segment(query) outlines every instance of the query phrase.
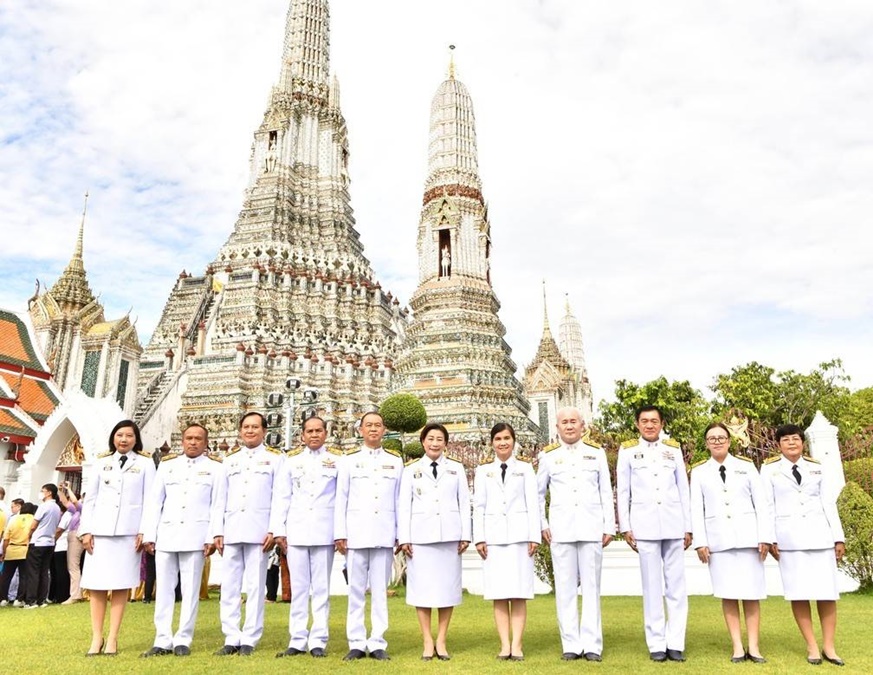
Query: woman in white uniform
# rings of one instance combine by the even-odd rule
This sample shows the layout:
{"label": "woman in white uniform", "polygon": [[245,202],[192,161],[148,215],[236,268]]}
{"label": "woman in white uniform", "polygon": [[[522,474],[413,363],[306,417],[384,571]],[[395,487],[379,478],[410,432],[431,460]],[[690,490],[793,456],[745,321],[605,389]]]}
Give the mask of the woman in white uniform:
{"label": "woman in white uniform", "polygon": [[[700,561],[709,566],[714,596],[722,599],[722,609],[733,647],[731,662],[738,663],[748,660],[758,663],[766,663],[759,649],[760,599],[767,597],[763,564],[773,539],[763,486],[758,472],[752,460],[730,454],[730,433],[723,423],[713,423],[706,428],[704,435],[710,458],[692,466],[690,487],[693,540]],[[748,651],[743,646],[740,612],[740,599],[742,603],[748,636]]]}
{"label": "woman in white uniform", "polygon": [[[803,456],[804,433],[797,425],[782,425],[776,431],[776,439],[781,455],[766,460],[762,468],[765,490],[775,521],[775,538],[770,552],[779,563],[785,599],[791,602],[794,618],[807,645],[807,662],[816,666],[824,660],[841,667],[844,663],[835,652],[836,602],[839,596],[837,588],[837,563],[845,553],[844,536],[835,501],[828,498],[823,489],[823,466],[816,460]],[[810,600],[816,601],[822,633],[822,650],[818,648],[811,616]]]}
{"label": "woman in white uniform", "polygon": [[528,459],[512,456],[515,445],[515,431],[509,424],[499,423],[492,428],[490,434],[494,454],[486,457],[475,471],[474,490],[473,539],[483,563],[484,597],[494,601],[494,615],[501,646],[497,660],[523,660],[523,634],[526,622],[526,600],[534,598],[534,566],[533,557],[541,541],[538,495],[536,476]]}
{"label": "woman in white uniform", "polygon": [[[426,425],[419,436],[426,454],[421,458],[407,463],[402,476],[398,504],[398,543],[408,559],[406,603],[416,607],[423,643],[422,660],[430,660],[435,656],[442,661],[450,658],[446,645],[447,633],[454,606],[461,604],[461,556],[468,547],[471,539],[470,495],[464,464],[445,456],[444,451],[448,442],[448,432],[442,424]],[[438,608],[438,631],[435,641],[431,629],[432,608]]]}
{"label": "woman in white uniform", "polygon": [[[100,654],[115,655],[118,649],[118,635],[130,589],[139,584],[140,553],[142,546],[141,518],[145,501],[149,497],[156,468],[151,457],[141,452],[143,447],[138,427],[131,420],[124,420],[115,425],[109,437],[110,451],[99,456],[94,466],[86,489],[79,531],[83,546],[88,555],[81,581],[82,588],[89,590],[92,638],[88,656]],[[111,594],[110,623],[107,638],[103,640],[103,625],[110,590]]]}

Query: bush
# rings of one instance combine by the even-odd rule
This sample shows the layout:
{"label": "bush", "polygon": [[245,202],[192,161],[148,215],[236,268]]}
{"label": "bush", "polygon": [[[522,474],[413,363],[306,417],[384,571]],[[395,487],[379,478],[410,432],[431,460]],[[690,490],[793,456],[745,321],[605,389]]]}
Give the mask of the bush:
{"label": "bush", "polygon": [[410,433],[422,428],[427,422],[427,415],[424,407],[416,396],[404,393],[398,393],[390,396],[383,401],[379,408],[379,412],[382,416],[386,427],[390,430]]}
{"label": "bush", "polygon": [[422,445],[419,441],[409,441],[403,448],[404,455],[407,460],[421,458],[424,454],[424,449]]}
{"label": "bush", "polygon": [[839,566],[860,583],[859,591],[870,591],[873,587],[873,497],[869,496],[856,482],[847,482],[837,501],[837,505],[845,536],[846,552]]}
{"label": "bush", "polygon": [[382,447],[387,450],[393,450],[397,452],[401,452],[403,448],[403,445],[400,439],[392,438],[387,438],[382,440]]}
{"label": "bush", "polygon": [[860,486],[869,496],[873,497],[873,458],[861,458],[843,462],[843,466],[846,483],[853,482]]}
{"label": "bush", "polygon": [[[554,592],[554,572],[550,546],[543,540],[536,552],[534,558],[535,573],[540,580],[547,584]],[[546,490],[546,512],[548,516],[550,505],[550,491]]]}

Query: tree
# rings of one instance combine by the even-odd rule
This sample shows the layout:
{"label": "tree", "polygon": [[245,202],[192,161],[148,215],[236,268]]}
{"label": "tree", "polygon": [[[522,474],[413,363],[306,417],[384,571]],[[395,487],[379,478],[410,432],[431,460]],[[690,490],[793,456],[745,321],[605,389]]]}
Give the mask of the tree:
{"label": "tree", "polygon": [[387,429],[401,433],[401,440],[403,440],[403,434],[416,431],[424,426],[427,422],[427,414],[424,407],[416,396],[406,393],[399,393],[387,397],[378,408]]}
{"label": "tree", "polygon": [[687,454],[691,456],[698,447],[702,447],[702,432],[709,420],[710,403],[687,381],[669,382],[664,376],[642,385],[624,380],[617,380],[615,391],[616,402],[601,402],[599,408],[600,416],[596,422],[599,427],[618,442],[636,437],[638,433],[635,426],[635,413],[638,408],[645,405],[656,405],[663,411],[665,431],[681,444]]}
{"label": "tree", "polygon": [[837,501],[839,512],[845,535],[846,554],[839,565],[860,584],[860,591],[873,591],[873,499],[860,486],[853,482],[848,482],[843,489]]}

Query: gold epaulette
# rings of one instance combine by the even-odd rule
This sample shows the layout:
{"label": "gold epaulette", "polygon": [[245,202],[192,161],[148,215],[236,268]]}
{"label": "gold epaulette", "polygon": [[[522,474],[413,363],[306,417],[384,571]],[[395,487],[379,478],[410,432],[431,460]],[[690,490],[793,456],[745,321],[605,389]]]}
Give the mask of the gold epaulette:
{"label": "gold epaulette", "polygon": [[517,455],[516,458],[517,460],[528,463],[532,463],[532,458],[531,458],[527,456]]}
{"label": "gold epaulette", "polygon": [[492,453],[488,453],[480,459],[479,465],[485,465],[491,463],[495,460],[495,455]]}
{"label": "gold epaulette", "polygon": [[401,453],[395,450],[386,448],[383,448],[387,453],[402,459],[402,457]]}
{"label": "gold epaulette", "polygon": [[744,456],[738,455],[734,455],[735,458],[754,464],[754,462],[751,458]]}
{"label": "gold epaulette", "polygon": [[636,439],[632,439],[621,443],[620,447],[625,449],[633,447],[639,445],[639,440],[638,438]]}
{"label": "gold epaulette", "polygon": [[409,466],[419,461],[419,458],[413,458],[405,462],[404,466]]}
{"label": "gold epaulette", "polygon": [[806,455],[802,455],[803,459],[812,463],[818,464],[822,463],[818,460]]}
{"label": "gold epaulette", "polygon": [[113,454],[114,451],[110,450],[100,454],[96,457],[99,459],[105,458]]}
{"label": "gold epaulette", "polygon": [[292,457],[300,454],[304,451],[304,447],[302,446],[297,447],[297,448],[290,450],[287,454],[288,457]]}
{"label": "gold epaulette", "polygon": [[693,469],[704,464],[709,460],[707,459],[702,459],[697,462],[693,464],[692,463],[691,469]]}
{"label": "gold epaulette", "polygon": [[284,453],[283,451],[273,447],[269,446],[265,446],[265,448],[268,452],[279,455],[283,455]]}
{"label": "gold epaulette", "polygon": [[136,451],[136,455],[137,454],[143,457],[150,458],[152,457],[152,455],[143,451]]}
{"label": "gold epaulette", "polygon": [[544,447],[542,451],[546,453],[550,452],[560,447],[560,443],[554,443]]}
{"label": "gold epaulette", "polygon": [[590,447],[600,449],[601,446],[597,443],[593,441],[586,437],[584,437],[581,439],[584,444]]}
{"label": "gold epaulette", "polygon": [[672,438],[666,438],[662,440],[662,444],[675,448],[680,448],[681,446],[679,442]]}
{"label": "gold epaulette", "polygon": [[460,460],[454,457],[447,454],[445,456],[447,460],[461,464],[463,467],[463,462]]}
{"label": "gold epaulette", "polygon": [[211,460],[216,462],[221,463],[223,462],[223,458],[221,455],[217,454],[207,453],[206,456]]}
{"label": "gold epaulette", "polygon": [[345,454],[349,455],[352,455],[357,453],[361,451],[361,447],[357,447],[355,448],[350,450]]}
{"label": "gold epaulette", "polygon": [[168,461],[177,458],[183,454],[179,452],[171,452],[173,453],[168,453],[168,454],[161,458],[161,462]]}
{"label": "gold epaulette", "polygon": [[242,446],[238,445],[231,449],[226,453],[225,457],[228,457],[238,452],[242,449]]}
{"label": "gold epaulette", "polygon": [[343,456],[344,454],[342,448],[338,447],[330,447],[327,451],[331,454],[339,456]]}
{"label": "gold epaulette", "polygon": [[781,455],[775,455],[765,460],[764,459],[764,464],[770,464],[778,461],[781,459]]}

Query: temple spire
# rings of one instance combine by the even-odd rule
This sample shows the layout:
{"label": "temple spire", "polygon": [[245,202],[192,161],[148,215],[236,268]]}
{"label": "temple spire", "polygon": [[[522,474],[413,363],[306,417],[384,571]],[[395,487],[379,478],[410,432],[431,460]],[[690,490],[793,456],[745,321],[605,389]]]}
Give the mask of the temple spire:
{"label": "temple spire", "polygon": [[453,45],[449,45],[450,55],[450,61],[448,69],[447,77],[450,81],[455,79],[455,65],[453,56],[453,52],[456,46],[452,44]]}
{"label": "temple spire", "polygon": [[83,255],[84,223],[87,211],[87,202],[89,195],[86,191],[81,221],[79,227],[74,251],[69,263],[59,279],[48,291],[61,307],[75,311],[94,301],[94,297],[88,284],[84,266]]}
{"label": "temple spire", "polygon": [[278,89],[290,93],[303,93],[309,96],[320,96],[329,85],[329,8],[326,0],[291,0],[287,14],[281,71]]}
{"label": "temple spire", "polygon": [[569,363],[578,371],[587,377],[583,340],[581,325],[571,311],[568,294],[565,299],[565,315],[560,323],[559,334],[560,350]]}
{"label": "temple spire", "polygon": [[542,284],[543,290],[543,331],[544,339],[547,334],[551,337],[548,316],[546,293],[546,284],[544,278]]}

